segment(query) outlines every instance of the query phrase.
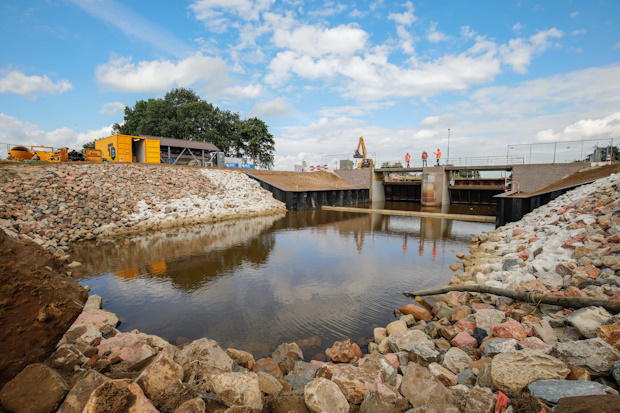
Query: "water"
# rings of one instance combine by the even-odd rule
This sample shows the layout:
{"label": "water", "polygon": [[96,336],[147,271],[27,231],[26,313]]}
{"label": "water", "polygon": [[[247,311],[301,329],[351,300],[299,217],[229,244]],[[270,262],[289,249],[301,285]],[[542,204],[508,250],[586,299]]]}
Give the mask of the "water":
{"label": "water", "polygon": [[[106,300],[104,308],[117,314],[122,320],[120,331],[138,330],[163,337],[178,344],[202,337],[214,339],[224,348],[230,347],[250,351],[257,357],[267,357],[280,343],[298,341],[308,358],[317,357],[336,340],[349,337],[364,348],[364,337],[371,337],[373,328],[395,320],[393,310],[413,301],[402,295],[401,291],[438,287],[448,283],[453,273],[448,267],[455,262],[455,253],[467,253],[472,235],[493,229],[493,225],[438,219],[320,211],[290,212],[285,215],[219,223],[80,245],[76,248],[75,259],[84,263],[87,275],[78,280]],[[480,211],[461,206],[450,212],[475,213]],[[385,207],[403,209],[401,204]]]}

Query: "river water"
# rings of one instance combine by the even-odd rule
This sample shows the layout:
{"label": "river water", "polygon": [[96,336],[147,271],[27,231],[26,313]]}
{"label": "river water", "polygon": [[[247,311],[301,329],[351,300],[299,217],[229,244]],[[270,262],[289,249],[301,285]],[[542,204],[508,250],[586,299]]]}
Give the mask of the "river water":
{"label": "river water", "polygon": [[[122,320],[120,331],[138,330],[158,335],[177,344],[204,337],[217,340],[224,349],[231,347],[252,352],[256,358],[268,356],[280,343],[298,341],[307,358],[322,358],[321,353],[335,341],[347,336],[364,348],[364,337],[372,337],[373,328],[395,320],[393,310],[413,301],[401,295],[401,291],[445,286],[454,274],[449,268],[460,251],[467,254],[472,236],[494,229],[494,225],[440,219],[324,211],[316,210],[227,222],[83,244],[75,248],[74,258],[84,264],[87,275],[78,280],[104,299],[104,308],[117,314]],[[493,210],[461,206],[449,208],[451,213],[492,214]],[[420,209],[419,204],[386,204],[387,209]],[[439,211],[425,207],[425,211]]]}

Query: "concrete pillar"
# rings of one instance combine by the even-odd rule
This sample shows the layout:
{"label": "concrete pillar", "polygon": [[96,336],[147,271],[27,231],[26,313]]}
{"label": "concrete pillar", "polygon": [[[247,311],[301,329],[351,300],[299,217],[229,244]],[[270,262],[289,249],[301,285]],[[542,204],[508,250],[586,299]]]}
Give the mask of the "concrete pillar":
{"label": "concrete pillar", "polygon": [[443,166],[436,166],[423,168],[422,183],[422,197],[421,204],[427,206],[434,206],[449,205],[449,172],[447,172]]}
{"label": "concrete pillar", "polygon": [[370,195],[371,203],[380,202],[385,202],[385,196],[383,182],[383,173],[374,173],[374,167],[371,171],[371,176]]}

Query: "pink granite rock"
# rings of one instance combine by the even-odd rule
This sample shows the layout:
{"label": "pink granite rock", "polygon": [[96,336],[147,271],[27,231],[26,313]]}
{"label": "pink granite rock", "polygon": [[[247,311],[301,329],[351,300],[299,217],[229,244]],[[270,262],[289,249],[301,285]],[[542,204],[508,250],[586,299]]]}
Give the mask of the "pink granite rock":
{"label": "pink granite rock", "polygon": [[476,326],[475,322],[463,320],[462,319],[457,321],[456,325],[459,326],[465,327],[467,329],[472,331],[473,332]]}
{"label": "pink granite rock", "polygon": [[477,348],[478,346],[477,340],[468,333],[464,331],[459,333],[449,342],[455,347],[458,347],[466,345],[472,347]]}
{"label": "pink granite rock", "polygon": [[443,385],[447,387],[456,385],[458,383],[458,379],[456,375],[451,371],[437,363],[432,363],[428,365],[428,369]]}
{"label": "pink granite rock", "polygon": [[393,365],[397,368],[399,367],[399,362],[398,357],[396,354],[392,353],[389,353],[384,355],[384,357]]}
{"label": "pink granite rock", "polygon": [[565,296],[568,297],[577,297],[590,298],[585,293],[578,288],[574,286],[569,286],[565,291]]}
{"label": "pink granite rock", "polygon": [[512,234],[512,237],[515,237],[521,235],[525,233],[525,230],[521,229],[515,229]]}
{"label": "pink granite rock", "polygon": [[495,325],[491,327],[491,334],[496,337],[505,338],[512,338],[518,340],[516,341],[524,340],[527,336],[526,332],[521,324],[513,320],[510,320],[503,323]]}

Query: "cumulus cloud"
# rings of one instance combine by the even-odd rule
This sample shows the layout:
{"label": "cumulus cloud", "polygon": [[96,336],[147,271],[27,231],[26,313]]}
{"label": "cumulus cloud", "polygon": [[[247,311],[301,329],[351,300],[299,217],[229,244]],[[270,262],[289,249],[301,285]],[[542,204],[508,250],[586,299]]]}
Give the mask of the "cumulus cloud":
{"label": "cumulus cloud", "polygon": [[350,56],[364,50],[369,35],[364,31],[352,26],[341,25],[330,29],[316,26],[304,25],[291,31],[286,29],[276,29],[273,35],[273,41],[275,46],[313,57],[318,57],[331,54],[346,56]]}
{"label": "cumulus cloud", "polygon": [[256,104],[249,112],[248,117],[282,117],[290,114],[294,111],[291,106],[284,97],[280,97],[273,100]]}
{"label": "cumulus cloud", "polygon": [[606,117],[598,119],[583,119],[567,126],[561,131],[556,131],[552,129],[542,130],[536,134],[536,140],[540,142],[549,142],[562,141],[579,140],[597,138],[612,138],[620,136],[620,111],[612,114]]}
{"label": "cumulus cloud", "polygon": [[433,43],[438,43],[442,41],[446,41],[450,37],[441,32],[437,31],[436,27],[437,23],[436,22],[432,22],[426,36],[429,41]]}
{"label": "cumulus cloud", "polygon": [[395,105],[396,101],[388,101],[386,102],[363,102],[357,105],[352,106],[330,107],[323,108],[318,111],[319,115],[326,117],[332,116],[341,117],[339,116],[352,117],[362,116],[385,109],[389,108]]}
{"label": "cumulus cloud", "polygon": [[417,20],[417,17],[414,15],[415,9],[413,5],[409,0],[401,6],[405,7],[406,11],[402,13],[390,13],[387,18],[394,21],[400,25],[408,26]]}
{"label": "cumulus cloud", "polygon": [[68,80],[61,80],[55,83],[49,79],[47,75],[42,76],[28,76],[21,72],[16,70],[11,70],[0,78],[0,93],[12,93],[31,98],[36,98],[38,94],[46,95],[53,94],[63,93],[74,88]]}
{"label": "cumulus cloud", "polygon": [[460,32],[461,36],[462,36],[469,39],[472,38],[476,37],[477,32],[469,27],[470,26],[463,26],[460,28]]}
{"label": "cumulus cloud", "polygon": [[114,115],[124,110],[125,106],[123,103],[119,102],[110,102],[102,105],[102,107],[99,112],[100,114]]}
{"label": "cumulus cloud", "polygon": [[413,37],[407,30],[404,26],[397,26],[397,33],[400,39],[400,46],[403,51],[404,52],[411,55],[415,54],[415,49],[413,43]]}
{"label": "cumulus cloud", "polygon": [[226,31],[231,21],[231,17],[237,17],[245,21],[258,21],[260,17],[261,13],[268,11],[275,2],[275,0],[199,0],[192,3],[189,7],[195,15],[196,19],[203,21],[207,29],[216,32],[222,32]]}
{"label": "cumulus cloud", "polygon": [[517,22],[512,28],[513,31],[517,33],[520,33],[526,26],[522,24],[519,22]]}
{"label": "cumulus cloud", "polygon": [[44,131],[37,125],[21,121],[16,118],[0,112],[0,141],[10,143],[26,145],[44,145],[58,147],[68,147],[72,149],[81,149],[82,145],[93,140],[111,135],[112,125],[106,126],[99,129],[89,130],[86,132],[77,132],[70,128],[66,127],[59,128],[52,131]]}
{"label": "cumulus cloud", "polygon": [[258,84],[252,84],[245,86],[239,86],[231,87],[224,89],[223,94],[224,94],[238,98],[245,98],[249,99],[256,98],[260,96],[263,90],[262,85]]}
{"label": "cumulus cloud", "polygon": [[504,63],[510,65],[515,72],[523,74],[527,73],[528,67],[530,66],[533,56],[542,53],[551,45],[551,39],[563,38],[564,32],[555,28],[544,31],[540,31],[528,38],[520,38],[512,39],[506,44],[500,46],[500,52]]}
{"label": "cumulus cloud", "polygon": [[141,93],[148,92],[162,92],[170,89],[175,86],[184,87],[195,85],[200,89],[215,93],[219,93],[224,89],[227,82],[226,72],[227,68],[226,64],[222,59],[206,56],[198,53],[185,59],[175,62],[167,60],[142,61],[134,64],[131,58],[120,57],[111,59],[108,63],[97,66],[96,73],[97,83],[111,90],[123,92]]}
{"label": "cumulus cloud", "polygon": [[615,46],[615,48],[620,49],[620,42],[618,42]]}

